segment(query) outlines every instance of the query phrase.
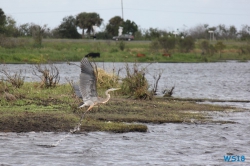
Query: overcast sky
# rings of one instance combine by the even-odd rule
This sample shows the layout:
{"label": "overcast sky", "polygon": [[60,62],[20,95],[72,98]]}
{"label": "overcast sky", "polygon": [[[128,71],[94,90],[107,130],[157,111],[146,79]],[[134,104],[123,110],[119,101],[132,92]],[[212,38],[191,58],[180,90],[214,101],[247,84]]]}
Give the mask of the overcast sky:
{"label": "overcast sky", "polygon": [[[220,24],[225,24],[226,26],[235,25],[238,30],[240,29],[242,25],[250,25],[250,0],[123,0],[123,6],[124,20],[128,19],[135,22],[140,28],[147,29],[151,27],[169,31],[187,29],[194,27],[200,24],[209,24],[209,26],[216,26]],[[65,16],[73,15],[74,16],[81,12],[97,12],[104,20],[104,24],[108,23],[109,19],[115,16],[122,16],[121,4],[122,0],[0,0],[0,6],[6,15],[12,16],[16,21],[18,25],[26,23],[33,23],[41,25],[47,24],[51,28],[57,27]]]}

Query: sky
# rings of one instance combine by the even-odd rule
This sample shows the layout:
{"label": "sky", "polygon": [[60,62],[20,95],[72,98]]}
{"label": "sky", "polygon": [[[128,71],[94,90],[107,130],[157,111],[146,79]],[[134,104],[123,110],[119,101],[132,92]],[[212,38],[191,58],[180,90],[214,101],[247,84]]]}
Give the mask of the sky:
{"label": "sky", "polygon": [[223,24],[227,26],[234,25],[238,30],[241,29],[242,25],[250,25],[250,0],[0,0],[0,6],[6,15],[11,16],[17,23],[19,25],[26,23],[34,23],[39,25],[43,25],[47,24],[48,27],[52,29],[60,25],[64,17],[72,15],[75,16],[82,12],[97,12],[104,20],[103,25],[97,29],[98,31],[103,30],[105,26],[112,17],[117,16],[122,16],[122,5],[123,7],[123,16],[124,20],[128,19],[135,22],[141,29],[157,28],[163,30],[172,31],[189,29],[202,24],[208,24],[209,27],[216,26]]}

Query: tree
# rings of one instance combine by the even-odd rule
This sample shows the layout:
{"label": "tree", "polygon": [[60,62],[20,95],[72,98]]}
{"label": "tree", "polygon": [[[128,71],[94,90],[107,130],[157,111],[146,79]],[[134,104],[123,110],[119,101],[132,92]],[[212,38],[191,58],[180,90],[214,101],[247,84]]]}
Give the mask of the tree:
{"label": "tree", "polygon": [[0,8],[0,33],[4,33],[5,29],[4,31],[4,28],[6,24],[6,16],[3,10]]}
{"label": "tree", "polygon": [[31,25],[28,23],[24,23],[26,24],[21,24],[18,28],[18,32],[20,36],[32,36],[32,34]]}
{"label": "tree", "polygon": [[232,24],[229,28],[229,36],[231,39],[235,39],[237,35],[237,30],[235,26],[233,25]]}
{"label": "tree", "polygon": [[109,20],[109,22],[106,27],[106,31],[113,36],[117,36],[118,34],[118,30],[120,25],[121,27],[123,23],[123,20],[120,16],[116,16],[114,17]]}
{"label": "tree", "polygon": [[225,25],[224,24],[220,24],[219,26],[218,24],[218,33],[219,35],[218,38],[220,35],[221,39],[226,39],[227,37],[227,30]]}
{"label": "tree", "polygon": [[167,36],[167,32],[162,30],[160,30],[156,28],[149,28],[149,30],[146,30],[145,34],[145,38],[150,40],[155,39],[157,39],[163,36]]}
{"label": "tree", "polygon": [[226,44],[225,46],[222,41],[218,41],[215,45],[216,50],[218,50],[220,55],[220,59],[221,57],[221,51],[226,48]]}
{"label": "tree", "polygon": [[123,27],[123,31],[125,34],[129,34],[132,33],[134,35],[137,30],[138,32],[138,27],[136,23],[135,22],[130,20],[125,20],[127,21],[123,22],[122,27]]}
{"label": "tree", "polygon": [[68,17],[64,17],[62,22],[57,29],[60,37],[63,38],[71,38],[76,39],[81,37],[77,30],[76,21],[76,19],[72,16],[66,16]]}
{"label": "tree", "polygon": [[250,26],[246,25],[242,25],[242,28],[240,32],[241,36],[241,40],[250,40]]}
{"label": "tree", "polygon": [[42,46],[42,40],[44,33],[48,30],[47,25],[42,26],[34,24],[30,27],[32,30],[32,34],[34,41],[35,46],[40,47]]}
{"label": "tree", "polygon": [[100,14],[95,13],[91,13],[81,12],[83,13],[79,13],[76,17],[76,25],[80,28],[82,29],[82,38],[84,38],[84,32],[86,28],[87,31],[87,33],[89,36],[92,31],[93,33],[93,28],[94,24],[96,26],[100,26],[103,21],[102,17],[101,19],[99,15]]}
{"label": "tree", "polygon": [[6,36],[16,36],[14,37],[18,36],[18,30],[16,26],[16,22],[11,16],[7,16],[6,18],[6,22],[5,27],[4,26]]}
{"label": "tree", "polygon": [[189,32],[190,36],[191,36],[196,39],[206,39],[208,34],[208,24],[203,24],[205,25],[199,24],[201,25],[197,25],[196,27],[190,29]]}

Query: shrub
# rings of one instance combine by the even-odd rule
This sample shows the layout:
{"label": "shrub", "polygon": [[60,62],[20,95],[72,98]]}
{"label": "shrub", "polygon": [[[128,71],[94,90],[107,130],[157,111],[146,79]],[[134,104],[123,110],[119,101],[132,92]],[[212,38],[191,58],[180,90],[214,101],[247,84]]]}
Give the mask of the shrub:
{"label": "shrub", "polygon": [[192,50],[193,49],[194,49],[195,44],[195,40],[190,36],[186,37],[184,39],[180,39],[179,42],[179,47],[181,52],[186,52],[186,53]]}
{"label": "shrub", "polygon": [[119,47],[122,52],[125,48],[125,42],[124,41],[120,41],[119,43]]}
{"label": "shrub", "polygon": [[207,40],[203,40],[200,44],[200,46],[202,50],[202,54],[207,54],[209,51],[209,42]]}
{"label": "shrub", "polygon": [[221,58],[221,54],[222,50],[226,48],[226,44],[225,46],[222,41],[218,41],[215,45],[216,50],[219,51],[219,52]]}
{"label": "shrub", "polygon": [[123,80],[122,78],[122,93],[125,95],[129,95],[129,97],[133,97],[132,96],[136,99],[152,99],[153,94],[148,91],[149,86],[146,78],[145,77],[145,68],[143,69],[139,69],[137,65],[138,64],[134,64],[132,70],[132,72],[130,68],[127,63],[126,68],[126,76]]}
{"label": "shrub", "polygon": [[162,46],[160,47],[166,51],[164,52],[169,52],[171,50],[175,48],[176,43],[176,39],[173,37],[162,37],[158,39],[159,45]]}
{"label": "shrub", "polygon": [[12,75],[4,69],[3,68],[0,72],[4,74],[6,78],[7,83],[8,82],[13,86],[17,88],[19,88],[24,84],[24,80],[25,78],[26,77],[22,76],[22,70],[21,70],[18,72],[16,72]]}
{"label": "shrub", "polygon": [[[41,79],[41,83],[40,87],[46,87],[44,88],[54,87],[58,84],[60,79],[59,72],[58,68],[52,64],[51,63],[50,67],[45,66],[43,67],[39,64],[37,65],[35,65],[35,69],[37,70],[33,70],[33,74],[37,76]],[[42,74],[43,75],[38,75],[37,71],[38,72]]]}
{"label": "shrub", "polygon": [[209,45],[209,52],[211,56],[215,55],[213,54],[216,53],[217,50],[216,49],[213,45]]}
{"label": "shrub", "polygon": [[158,40],[155,40],[151,42],[149,47],[151,52],[153,53],[157,53],[160,48],[160,46]]}
{"label": "shrub", "polygon": [[119,77],[113,74],[110,74],[106,72],[102,69],[98,68],[96,72],[95,72],[97,79],[97,89],[101,88],[106,90],[110,88],[117,88],[119,85],[118,78]]}

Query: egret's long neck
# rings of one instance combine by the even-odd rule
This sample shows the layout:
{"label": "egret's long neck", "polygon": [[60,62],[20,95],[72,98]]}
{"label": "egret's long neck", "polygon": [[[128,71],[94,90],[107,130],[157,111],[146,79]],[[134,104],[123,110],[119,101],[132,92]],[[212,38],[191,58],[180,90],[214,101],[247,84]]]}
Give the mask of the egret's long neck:
{"label": "egret's long neck", "polygon": [[102,103],[106,103],[110,98],[109,90],[108,90],[105,92],[106,96],[106,97]]}

